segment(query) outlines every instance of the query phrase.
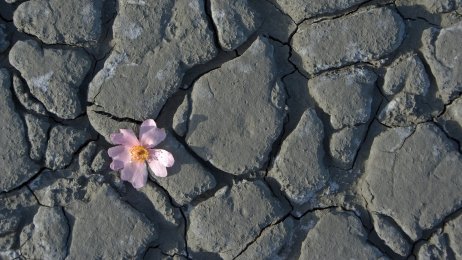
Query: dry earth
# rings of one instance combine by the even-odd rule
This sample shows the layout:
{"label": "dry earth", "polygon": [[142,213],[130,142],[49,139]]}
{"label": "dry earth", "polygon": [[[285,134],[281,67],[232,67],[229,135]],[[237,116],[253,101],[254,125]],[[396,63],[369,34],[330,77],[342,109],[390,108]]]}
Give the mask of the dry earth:
{"label": "dry earth", "polygon": [[[433,259],[462,259],[462,0],[234,0],[0,0],[0,259]],[[136,190],[108,168],[109,134],[121,128],[137,128],[142,121],[153,117],[169,134],[161,146],[174,154],[176,162],[166,178],[150,177],[144,189]]]}

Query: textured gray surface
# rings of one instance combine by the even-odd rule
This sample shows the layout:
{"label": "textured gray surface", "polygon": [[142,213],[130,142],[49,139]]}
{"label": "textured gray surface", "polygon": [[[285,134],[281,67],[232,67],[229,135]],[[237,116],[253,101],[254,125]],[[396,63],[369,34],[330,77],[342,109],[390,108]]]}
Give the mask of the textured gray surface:
{"label": "textured gray surface", "polygon": [[[0,0],[0,259],[346,259],[462,259],[462,70],[462,0],[311,0],[175,0]],[[158,147],[170,151],[176,160],[164,179],[150,173],[147,185],[138,191],[120,178],[120,173],[110,170],[107,149],[112,146],[109,136],[123,127],[138,132],[140,123],[149,118],[155,119],[159,127],[166,129],[167,137]]]}

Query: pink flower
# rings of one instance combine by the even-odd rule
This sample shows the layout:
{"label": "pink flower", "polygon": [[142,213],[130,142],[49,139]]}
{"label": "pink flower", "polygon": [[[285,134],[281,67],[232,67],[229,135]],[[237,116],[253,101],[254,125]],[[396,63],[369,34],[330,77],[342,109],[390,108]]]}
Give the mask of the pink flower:
{"label": "pink flower", "polygon": [[140,128],[139,140],[131,129],[120,129],[120,133],[114,133],[110,135],[111,142],[119,146],[109,148],[108,154],[113,160],[109,167],[116,171],[121,170],[121,179],[130,182],[134,188],[139,189],[146,184],[148,175],[146,164],[147,163],[156,176],[163,177],[167,177],[167,171],[166,167],[171,167],[174,163],[174,159],[171,153],[165,150],[159,149],[152,149],[166,138],[165,130],[157,128],[155,121],[151,119],[143,121]]}

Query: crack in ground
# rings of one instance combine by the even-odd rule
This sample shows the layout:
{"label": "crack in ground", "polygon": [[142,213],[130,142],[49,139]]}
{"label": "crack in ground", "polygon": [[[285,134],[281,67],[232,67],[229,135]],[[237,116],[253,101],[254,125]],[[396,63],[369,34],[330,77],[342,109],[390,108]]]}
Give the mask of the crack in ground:
{"label": "crack in ground", "polygon": [[213,37],[215,45],[218,49],[221,49],[221,45],[219,39],[218,27],[217,26],[214,22],[213,19],[211,7],[211,0],[204,0],[205,14],[206,14],[209,25],[211,25],[214,37]]}
{"label": "crack in ground", "polygon": [[[269,224],[262,228],[259,233],[253,240],[246,244],[246,245],[233,259],[233,260],[238,258],[241,255],[253,244],[260,238],[264,231],[273,226],[275,226],[279,224],[292,215],[289,214],[291,213],[287,213],[287,214],[279,219],[275,222]],[[225,252],[227,251],[223,251],[222,253]]]}
{"label": "crack in ground", "polygon": [[440,230],[444,230],[444,228],[448,222],[457,218],[458,217],[462,216],[462,208],[458,208],[450,213],[444,217],[442,221],[430,229],[424,230],[423,233],[422,237],[415,241],[412,245],[411,249],[411,253],[408,257],[412,255],[416,256],[415,255],[417,248],[416,248],[419,243],[422,242],[424,243],[429,241],[433,235],[434,235]]}
{"label": "crack in ground", "polygon": [[61,207],[62,212],[64,217],[66,221],[66,223],[68,227],[68,232],[66,240],[66,253],[64,259],[65,259],[69,256],[70,250],[70,246],[72,235],[72,227],[70,223],[70,221],[68,217],[64,207]]}

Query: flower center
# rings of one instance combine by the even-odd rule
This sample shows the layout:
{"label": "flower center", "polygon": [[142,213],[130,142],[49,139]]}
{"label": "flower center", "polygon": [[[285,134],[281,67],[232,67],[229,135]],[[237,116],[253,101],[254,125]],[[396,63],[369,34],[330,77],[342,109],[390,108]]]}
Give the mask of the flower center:
{"label": "flower center", "polygon": [[134,146],[130,149],[130,153],[132,161],[141,162],[145,161],[147,160],[149,156],[149,152],[145,147],[138,145],[139,146]]}

